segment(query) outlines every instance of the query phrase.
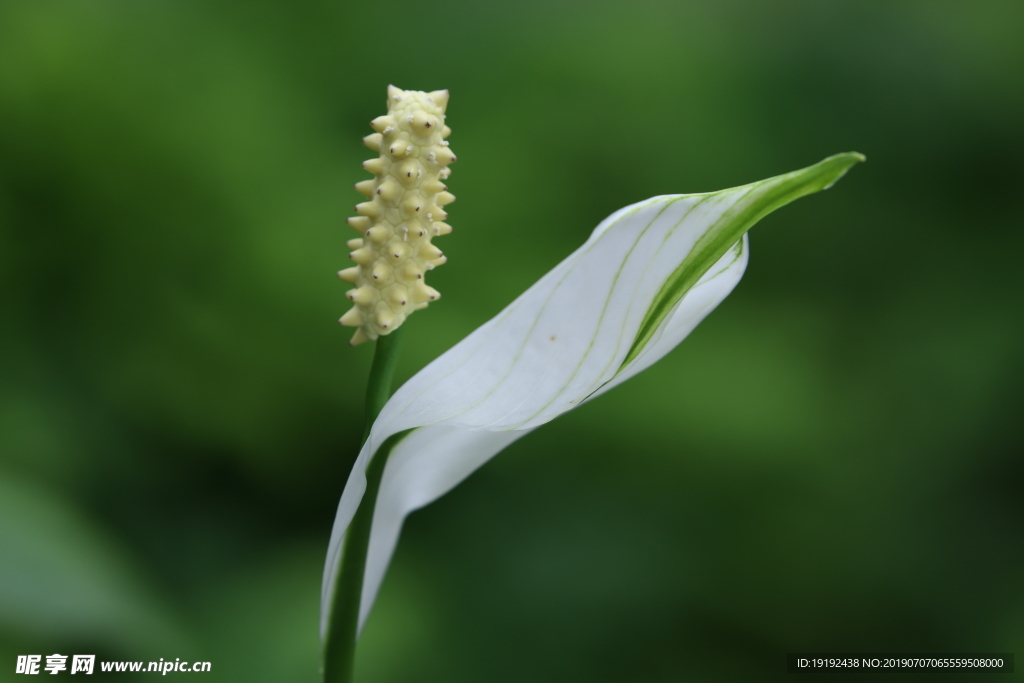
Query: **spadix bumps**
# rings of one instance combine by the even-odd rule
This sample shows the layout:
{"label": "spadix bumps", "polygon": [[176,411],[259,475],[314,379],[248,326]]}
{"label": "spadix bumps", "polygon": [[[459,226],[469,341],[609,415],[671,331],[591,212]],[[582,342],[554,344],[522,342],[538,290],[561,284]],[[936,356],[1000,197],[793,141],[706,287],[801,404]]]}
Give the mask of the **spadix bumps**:
{"label": "spadix bumps", "polygon": [[386,335],[402,324],[406,316],[440,297],[439,293],[425,283],[425,273],[447,261],[441,251],[431,243],[431,238],[451,232],[444,206],[455,200],[444,183],[450,173],[449,164],[456,160],[445,139],[452,131],[444,124],[448,90],[430,92],[404,91],[389,85],[388,92],[389,113],[370,122],[376,132],[363,138],[369,148],[380,152],[380,157],[364,162],[363,167],[376,177],[357,183],[355,188],[368,199],[356,206],[357,215],[347,222],[363,236],[349,241],[350,257],[357,265],[339,272],[339,278],[357,286],[346,294],[355,305],[338,321],[343,325],[358,327],[350,343],[354,345]]}

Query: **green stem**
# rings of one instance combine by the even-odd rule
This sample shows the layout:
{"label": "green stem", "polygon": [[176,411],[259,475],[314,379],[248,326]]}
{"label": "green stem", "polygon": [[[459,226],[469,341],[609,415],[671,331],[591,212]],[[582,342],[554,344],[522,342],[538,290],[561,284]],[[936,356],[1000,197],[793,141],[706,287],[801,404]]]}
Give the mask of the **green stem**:
{"label": "green stem", "polygon": [[365,426],[361,445],[365,443],[370,433],[371,427],[391,395],[391,388],[402,339],[403,327],[400,327],[388,335],[379,337],[376,343],[375,353],[368,381],[365,403]]}
{"label": "green stem", "polygon": [[[359,607],[374,507],[387,458],[394,446],[406,433],[390,436],[371,458],[366,470],[367,488],[344,539],[341,569],[334,590],[323,651],[323,682],[328,683],[349,683],[353,682],[355,652],[358,629]],[[373,424],[389,397],[401,339],[401,327],[390,334],[377,339],[374,358],[369,377],[366,396],[366,423],[362,443],[366,442]]]}

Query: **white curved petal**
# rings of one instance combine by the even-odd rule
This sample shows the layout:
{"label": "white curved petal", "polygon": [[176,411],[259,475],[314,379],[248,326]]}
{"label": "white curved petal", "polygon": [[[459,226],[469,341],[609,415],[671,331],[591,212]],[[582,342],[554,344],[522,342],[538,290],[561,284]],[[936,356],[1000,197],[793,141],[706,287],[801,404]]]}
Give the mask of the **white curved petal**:
{"label": "white curved petal", "polygon": [[[323,590],[326,599],[340,558],[341,540],[365,489],[365,469],[369,458],[391,434],[419,427],[394,448],[387,464],[375,509],[360,612],[360,624],[366,618],[384,574],[406,514],[439,498],[515,439],[586,400],[605,383],[613,380],[655,295],[692,244],[733,204],[729,193],[719,195],[658,197],[622,210],[605,220],[583,245],[502,312],[422,370],[395,393],[378,418],[350,476],[337,515]],[[659,351],[662,340],[684,336],[733,288],[745,266],[730,251],[676,307],[700,317],[671,316],[648,352],[641,355],[625,370],[632,374],[670,350]],[[718,287],[724,271],[731,286]]]}
{"label": "white curved petal", "polygon": [[[528,427],[501,431],[469,430],[448,421],[416,429],[393,449],[386,466],[375,509],[360,608],[360,629],[368,615],[395,548],[404,519],[410,513],[436,500],[460,483],[474,471],[513,442],[533,430]],[[739,281],[747,262],[747,248],[732,250],[716,264],[679,304],[647,351],[593,395],[580,399],[583,403],[627,379],[658,360],[678,344],[709,313],[727,296]]]}
{"label": "white curved petal", "polygon": [[[395,393],[374,424],[342,495],[329,549],[322,594],[321,631],[326,629],[331,594],[338,570],[344,533],[365,491],[365,466],[388,436],[415,429],[394,447],[386,466],[375,509],[360,608],[360,629],[368,614],[408,513],[437,499],[517,438],[643,370],[678,344],[737,284],[747,263],[746,230],[763,215],[796,198],[831,185],[855,160],[831,158],[813,167],[746,186],[709,194],[660,196],[620,210],[601,223],[587,242],[496,316],[418,373]],[[679,272],[696,254],[697,280],[688,290]],[[661,301],[664,318],[649,315]],[[723,254],[707,269],[708,253]],[[638,337],[643,324],[650,335]],[[630,354],[636,340],[646,340]]]}

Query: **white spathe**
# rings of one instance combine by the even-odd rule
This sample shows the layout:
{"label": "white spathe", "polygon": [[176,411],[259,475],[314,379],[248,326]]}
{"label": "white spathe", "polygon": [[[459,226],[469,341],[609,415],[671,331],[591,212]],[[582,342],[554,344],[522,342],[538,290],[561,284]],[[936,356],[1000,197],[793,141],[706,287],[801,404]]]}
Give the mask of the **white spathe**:
{"label": "white spathe", "polygon": [[642,371],[673,349],[732,291],[744,272],[749,255],[745,234],[724,253],[679,300],[641,351],[625,367],[621,367],[651,306],[664,292],[663,287],[690,252],[746,210],[757,210],[757,218],[780,205],[778,195],[787,194],[782,203],[831,185],[853,161],[823,184],[820,173],[805,183],[800,176],[838,157],[833,157],[814,167],[750,185],[708,194],[659,196],[625,208],[603,221],[585,243],[495,317],[424,368],[398,390],[382,410],[352,470],[339,505],[326,561],[321,604],[321,635],[326,631],[331,600],[341,561],[344,535],[366,490],[366,469],[371,457],[390,435],[413,429],[390,453],[375,506],[359,612],[360,631],[374,602],[406,516],[442,496],[517,438]]}

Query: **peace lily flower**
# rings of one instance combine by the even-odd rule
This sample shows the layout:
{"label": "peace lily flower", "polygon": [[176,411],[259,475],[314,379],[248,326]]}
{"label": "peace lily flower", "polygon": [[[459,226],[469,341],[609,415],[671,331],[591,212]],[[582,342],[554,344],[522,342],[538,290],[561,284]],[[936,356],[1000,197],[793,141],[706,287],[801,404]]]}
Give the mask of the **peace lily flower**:
{"label": "peace lily flower", "polygon": [[740,187],[703,194],[658,196],[621,209],[604,220],[581,246],[501,312],[415,375],[391,397],[373,424],[344,489],[332,533],[322,586],[321,635],[327,632],[346,533],[367,490],[367,468],[385,462],[378,492],[366,502],[373,506],[363,582],[358,600],[359,629],[364,625],[391,559],[405,516],[445,494],[508,445],[539,426],[613,388],[656,362],[683,340],[737,285],[749,258],[746,231],[767,214],[795,199],[830,187],[863,156],[854,152],[832,156],[811,167]]}

